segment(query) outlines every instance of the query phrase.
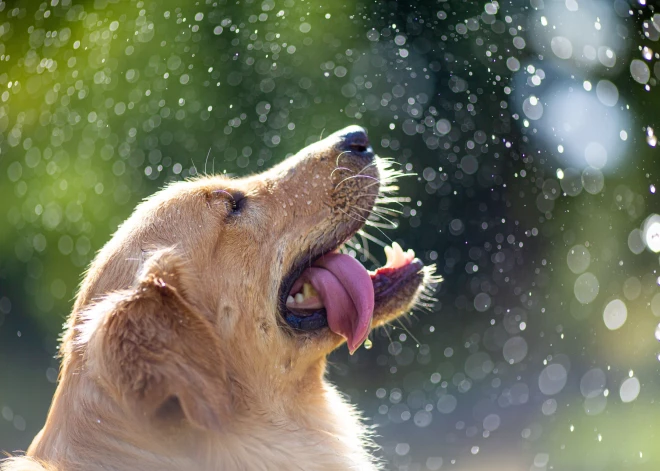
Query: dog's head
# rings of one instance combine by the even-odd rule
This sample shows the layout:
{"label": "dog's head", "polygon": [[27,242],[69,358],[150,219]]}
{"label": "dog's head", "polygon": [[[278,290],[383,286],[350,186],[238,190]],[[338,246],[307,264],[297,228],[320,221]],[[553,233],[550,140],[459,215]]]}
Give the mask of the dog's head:
{"label": "dog's head", "polygon": [[387,184],[385,175],[388,171],[374,153],[363,129],[354,125],[313,144],[265,173],[241,179],[211,176],[173,184],[141,204],[97,257],[84,281],[73,322],[78,347],[95,377],[118,400],[139,404],[139,408],[155,414],[172,409],[173,400],[191,423],[204,428],[217,428],[226,407],[248,407],[255,396],[286,397],[288,401],[321,377],[326,355],[346,340],[352,352],[367,338],[370,330],[411,309],[430,274],[411,251],[404,253],[398,245],[386,248],[389,263],[374,272],[368,272],[358,261],[338,249],[362,228]]}

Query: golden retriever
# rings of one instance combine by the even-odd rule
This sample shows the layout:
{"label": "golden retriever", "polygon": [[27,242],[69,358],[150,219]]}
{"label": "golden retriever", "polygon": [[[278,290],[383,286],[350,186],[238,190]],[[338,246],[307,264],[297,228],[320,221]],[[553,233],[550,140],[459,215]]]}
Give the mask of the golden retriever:
{"label": "golden retriever", "polygon": [[355,411],[324,378],[327,354],[345,341],[353,352],[373,329],[412,309],[433,271],[396,244],[386,248],[388,264],[372,273],[338,248],[360,230],[393,174],[374,154],[363,129],[353,125],[310,146],[265,173],[238,180],[213,175],[173,184],[140,204],[93,261],[81,287],[63,340],[60,379],[45,425],[24,456],[4,461],[3,471],[236,470],[376,470],[379,466],[367,450],[372,444]]}

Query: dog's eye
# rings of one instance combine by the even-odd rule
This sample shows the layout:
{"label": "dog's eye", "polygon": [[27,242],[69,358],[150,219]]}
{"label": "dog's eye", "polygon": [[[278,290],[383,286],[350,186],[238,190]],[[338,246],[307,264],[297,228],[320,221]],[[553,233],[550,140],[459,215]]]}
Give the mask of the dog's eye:
{"label": "dog's eye", "polygon": [[231,214],[239,214],[245,205],[246,198],[244,194],[239,192],[234,192],[236,193],[232,193],[230,201]]}
{"label": "dog's eye", "polygon": [[[238,215],[244,209],[247,197],[241,192],[232,192],[219,189],[212,192],[212,197],[217,199],[217,203],[226,205],[230,216]],[[207,200],[207,205],[211,208],[211,203]]]}

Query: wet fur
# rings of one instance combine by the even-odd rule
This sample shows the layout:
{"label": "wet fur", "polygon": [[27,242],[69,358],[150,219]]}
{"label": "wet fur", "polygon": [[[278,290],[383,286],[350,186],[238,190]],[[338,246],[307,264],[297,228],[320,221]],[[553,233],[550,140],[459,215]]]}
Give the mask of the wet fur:
{"label": "wet fur", "polygon": [[[369,452],[373,445],[355,410],[324,379],[327,354],[342,343],[342,339],[326,329],[302,335],[290,332],[278,312],[280,282],[302,254],[312,253],[324,244],[338,245],[359,229],[381,190],[379,169],[337,149],[337,137],[330,136],[263,174],[238,180],[212,176],[174,184],[142,203],[98,255],[87,272],[63,337],[60,381],[45,425],[24,456],[4,461],[1,471],[228,470],[375,470],[380,468]],[[374,325],[382,324],[410,308],[423,288],[415,285],[375,313]],[[232,194],[247,197],[240,215],[232,212]]]}

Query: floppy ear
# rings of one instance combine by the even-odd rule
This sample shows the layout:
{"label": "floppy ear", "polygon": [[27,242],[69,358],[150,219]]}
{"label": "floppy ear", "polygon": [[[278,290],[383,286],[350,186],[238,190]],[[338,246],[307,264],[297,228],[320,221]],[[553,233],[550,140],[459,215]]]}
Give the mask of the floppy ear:
{"label": "floppy ear", "polygon": [[[179,259],[167,251],[157,253],[149,259],[135,289],[111,294],[104,300],[92,307],[86,315],[91,325],[82,328],[82,337],[87,346],[85,354],[88,366],[116,399],[136,412],[153,417],[177,399],[182,412],[190,423],[203,429],[218,430],[229,407],[229,391],[218,340],[210,323],[198,313],[183,296],[185,272]],[[85,329],[92,330],[86,336]]]}

